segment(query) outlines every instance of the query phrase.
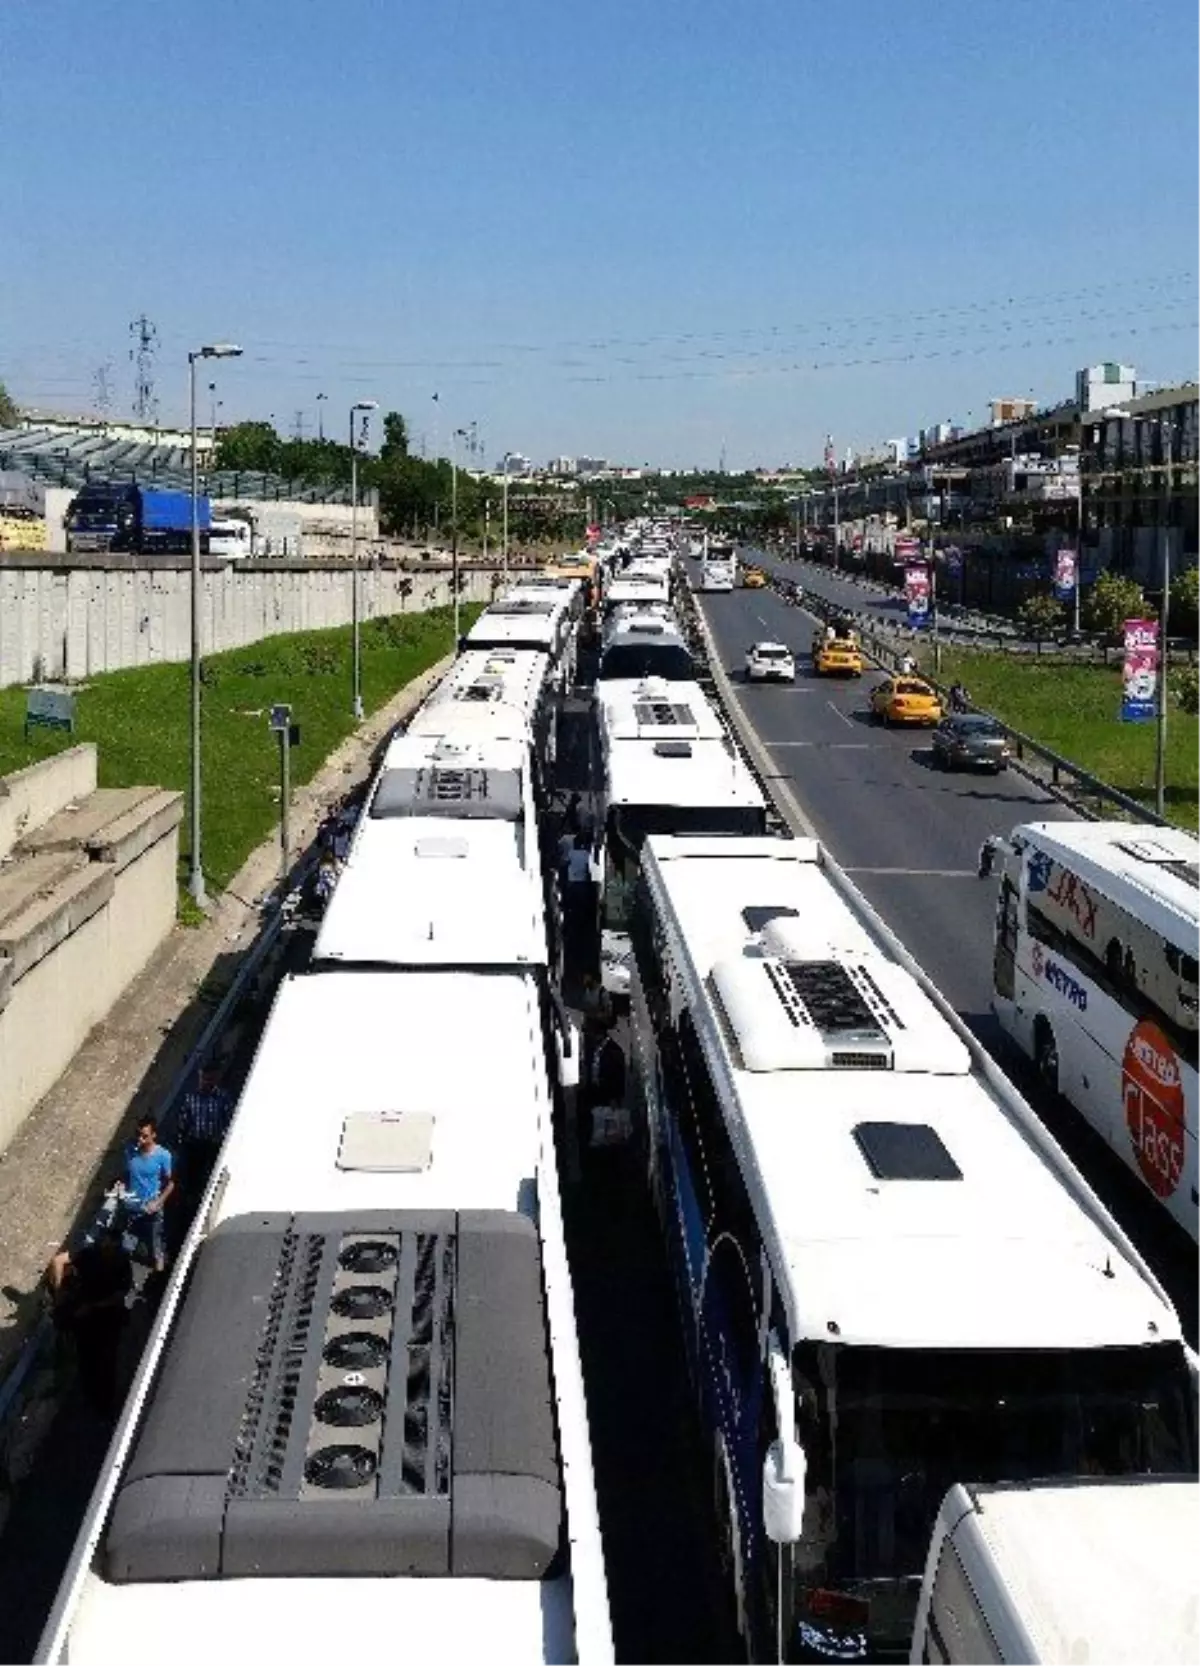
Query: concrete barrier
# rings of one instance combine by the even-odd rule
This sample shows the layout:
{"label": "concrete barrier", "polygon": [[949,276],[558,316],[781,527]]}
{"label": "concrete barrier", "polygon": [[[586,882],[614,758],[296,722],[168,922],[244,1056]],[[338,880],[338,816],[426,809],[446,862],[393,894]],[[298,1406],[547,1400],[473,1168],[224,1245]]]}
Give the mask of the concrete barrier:
{"label": "concrete barrier", "polygon": [[0,860],[6,858],[20,839],[30,830],[39,828],[69,804],[82,800],[97,788],[97,752],[94,743],[82,743],[0,779]]}
{"label": "concrete barrier", "polygon": [[[6,555],[0,563],[0,687],[40,680],[82,681],[103,672],[154,663],[186,660],[190,654],[191,568],[186,556],[152,560],[138,556],[58,557],[35,553]],[[241,647],[269,636],[346,625],[353,617],[353,572],[345,563],[277,562],[232,565],[206,560],[202,571],[201,640],[204,654]],[[384,564],[359,569],[359,607],[362,620],[449,605],[452,599],[449,567],[418,567],[408,570]],[[463,568],[465,601],[488,601],[492,595],[493,568]]]}
{"label": "concrete barrier", "polygon": [[0,1151],[4,1150],[28,1114],[61,1074],[93,1026],[101,1021],[169,933],[175,921],[178,831],[183,809],[182,795],[153,788],[96,789],[96,748],[82,745],[0,781],[0,828],[8,842],[0,878]]}

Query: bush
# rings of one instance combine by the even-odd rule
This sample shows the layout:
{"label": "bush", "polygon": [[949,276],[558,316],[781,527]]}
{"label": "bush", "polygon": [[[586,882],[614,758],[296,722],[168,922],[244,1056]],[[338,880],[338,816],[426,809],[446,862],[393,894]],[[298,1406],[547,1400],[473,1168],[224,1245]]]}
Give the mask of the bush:
{"label": "bush", "polygon": [[1196,666],[1188,666],[1174,675],[1171,681],[1174,694],[1181,711],[1191,715],[1200,715],[1200,675]]}
{"label": "bush", "polygon": [[1170,589],[1169,634],[1181,636],[1196,640],[1198,633],[1198,605],[1200,601],[1200,569],[1193,567],[1177,575]]}
{"label": "bush", "polygon": [[1146,601],[1141,587],[1133,580],[1105,570],[1098,577],[1083,606],[1083,623],[1087,629],[1098,632],[1115,641],[1121,641],[1125,621],[1130,618],[1144,617],[1146,613]]}
{"label": "bush", "polygon": [[1063,618],[1063,607],[1054,596],[1049,594],[1036,594],[1028,597],[1021,605],[1019,617],[1027,634],[1039,639],[1051,633]]}

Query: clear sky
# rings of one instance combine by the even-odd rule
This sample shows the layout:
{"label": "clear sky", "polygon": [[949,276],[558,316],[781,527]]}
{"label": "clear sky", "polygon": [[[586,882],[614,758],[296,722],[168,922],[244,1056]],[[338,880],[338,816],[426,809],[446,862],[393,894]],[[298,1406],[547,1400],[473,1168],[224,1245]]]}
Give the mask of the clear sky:
{"label": "clear sky", "polygon": [[315,433],[320,392],[327,431],[343,430],[354,398],[401,409],[428,450],[475,420],[490,461],[510,447],[541,461],[560,452],[681,466],[818,461],[827,430],[839,446],[870,444],[940,420],[980,420],[992,395],[1069,396],[1076,367],[1117,358],[1162,383],[1193,375],[1196,361],[1196,18],[1194,0],[637,0],[547,4],[542,0],[6,0],[0,23],[0,153],[6,160],[0,291],[0,375],[23,402],[75,412],[92,408],[95,369],[110,364],[114,416],[130,413],[129,321],[144,312],[158,327],[156,382],[164,422],[186,416],[186,350],[214,338],[241,342],[244,359],[217,367],[222,421],[274,415],[281,431]]}

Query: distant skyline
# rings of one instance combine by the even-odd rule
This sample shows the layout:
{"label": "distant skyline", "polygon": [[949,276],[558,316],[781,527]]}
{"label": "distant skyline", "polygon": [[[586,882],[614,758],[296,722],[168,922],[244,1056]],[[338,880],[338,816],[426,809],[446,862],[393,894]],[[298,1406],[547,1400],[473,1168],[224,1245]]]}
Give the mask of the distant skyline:
{"label": "distant skyline", "polygon": [[488,464],[510,449],[534,459],[591,454],[624,463],[730,468],[819,462],[829,432],[840,456],[942,421],[978,424],[993,397],[1069,398],[1077,368],[1114,358],[1161,384],[1196,375],[1196,9],[1177,0],[989,0],[968,9],[880,0],[763,0],[733,13],[710,0],[606,1],[582,12],[529,0],[430,7],[302,0],[220,0],[167,7],[144,0],[11,0],[5,11],[0,141],[12,167],[0,323],[0,376],[20,403],[78,413],[93,408],[97,370],[107,365],[113,418],[131,415],[130,322],[144,311],[159,331],[154,378],[163,423],[187,420],[187,350],[213,338],[239,341],[244,358],[203,369],[199,417],[207,425],[213,380],[225,422],[273,417],[281,433],[318,431],[340,437],[357,398],[405,413],[415,449],[448,454],[451,432],[476,421]]}

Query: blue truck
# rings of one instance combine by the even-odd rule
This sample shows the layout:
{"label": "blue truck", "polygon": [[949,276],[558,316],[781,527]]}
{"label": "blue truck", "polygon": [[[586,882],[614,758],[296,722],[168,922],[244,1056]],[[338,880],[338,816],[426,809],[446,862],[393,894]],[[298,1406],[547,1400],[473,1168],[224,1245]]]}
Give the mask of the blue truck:
{"label": "blue truck", "polygon": [[[187,491],[154,489],[131,483],[115,484],[85,484],[70,504],[66,518],[67,546],[68,553],[123,552],[146,554],[188,553],[191,547],[192,499]],[[202,553],[207,554],[211,517],[210,500],[202,496],[196,501]]]}

